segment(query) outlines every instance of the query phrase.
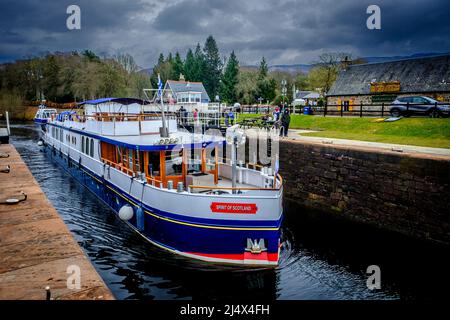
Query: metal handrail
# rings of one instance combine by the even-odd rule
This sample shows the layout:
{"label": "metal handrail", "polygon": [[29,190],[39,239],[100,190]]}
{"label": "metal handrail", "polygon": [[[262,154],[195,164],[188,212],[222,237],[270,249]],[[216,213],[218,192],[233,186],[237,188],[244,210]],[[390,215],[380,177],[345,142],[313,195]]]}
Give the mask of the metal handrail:
{"label": "metal handrail", "polygon": [[275,188],[268,188],[248,187],[229,187],[211,186],[207,186],[191,185],[187,186],[192,189],[202,189],[221,190],[227,190],[236,191],[240,190],[249,191],[256,191],[254,190],[261,191],[278,191],[282,188],[283,182],[281,175],[277,174],[277,179],[280,182],[279,187]]}

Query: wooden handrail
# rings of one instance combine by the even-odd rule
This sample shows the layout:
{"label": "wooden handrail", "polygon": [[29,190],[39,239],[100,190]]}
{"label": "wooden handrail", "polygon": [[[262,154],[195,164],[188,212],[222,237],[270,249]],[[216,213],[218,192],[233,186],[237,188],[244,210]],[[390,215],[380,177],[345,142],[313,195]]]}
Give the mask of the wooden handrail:
{"label": "wooden handrail", "polygon": [[155,183],[157,183],[160,185],[157,187],[161,187],[162,181],[152,177],[146,177],[148,183],[154,186],[155,186]]}
{"label": "wooden handrail", "polygon": [[126,173],[131,176],[133,175],[133,171],[117,163],[115,163],[107,159],[102,158],[102,162],[103,161],[107,164],[113,167],[114,168]]}

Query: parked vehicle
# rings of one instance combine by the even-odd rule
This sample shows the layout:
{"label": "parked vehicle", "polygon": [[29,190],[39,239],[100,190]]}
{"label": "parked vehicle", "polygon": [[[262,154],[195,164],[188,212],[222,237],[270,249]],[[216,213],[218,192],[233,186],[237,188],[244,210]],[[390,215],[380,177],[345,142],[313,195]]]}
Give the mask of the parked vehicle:
{"label": "parked vehicle", "polygon": [[426,115],[432,117],[450,116],[450,105],[445,105],[440,102],[429,97],[423,96],[411,96],[409,97],[404,97],[398,98],[392,103],[390,108],[390,112],[393,117],[405,116],[418,115]]}

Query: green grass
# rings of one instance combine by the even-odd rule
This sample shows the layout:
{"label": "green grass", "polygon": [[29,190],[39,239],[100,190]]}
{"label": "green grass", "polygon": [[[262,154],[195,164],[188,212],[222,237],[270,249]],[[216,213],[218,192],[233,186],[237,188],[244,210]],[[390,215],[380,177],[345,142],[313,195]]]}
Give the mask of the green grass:
{"label": "green grass", "polygon": [[[444,148],[450,148],[450,119],[418,118],[404,118],[395,122],[374,122],[375,118],[350,118],[328,117],[296,115],[291,115],[290,129],[301,129],[318,130],[319,132],[304,134],[301,135],[310,136],[369,141],[376,142],[402,144],[431,147]],[[242,115],[245,117],[253,117],[259,115]],[[238,116],[242,119],[241,115]]]}

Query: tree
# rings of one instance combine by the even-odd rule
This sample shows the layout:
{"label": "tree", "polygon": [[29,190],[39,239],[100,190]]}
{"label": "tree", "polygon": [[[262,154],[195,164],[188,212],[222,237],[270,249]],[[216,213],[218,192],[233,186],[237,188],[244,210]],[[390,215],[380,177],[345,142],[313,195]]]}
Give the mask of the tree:
{"label": "tree", "polygon": [[267,77],[268,73],[268,66],[264,56],[263,56],[261,61],[260,64],[258,75],[258,77],[259,79],[263,79]]}
{"label": "tree", "polygon": [[258,99],[261,97],[263,101],[267,101],[271,102],[276,96],[276,88],[277,84],[274,78],[268,78],[268,66],[264,57],[263,57],[261,61],[260,66],[258,72],[257,83],[256,96],[258,96],[254,98]]}
{"label": "tree", "polygon": [[163,64],[165,60],[164,57],[163,53],[160,53],[158,60],[158,63],[156,64],[160,65]]}
{"label": "tree", "polygon": [[100,59],[93,51],[89,50],[84,50],[82,54],[82,55],[86,57],[89,61],[94,62],[94,61],[99,62],[100,60]]}
{"label": "tree", "polygon": [[203,82],[206,90],[209,96],[213,99],[218,94],[221,74],[222,68],[222,64],[218,49],[217,44],[214,38],[210,35],[206,40],[203,51],[204,51],[204,67]]}
{"label": "tree", "polygon": [[162,79],[160,80],[164,83],[168,80],[172,79],[173,75],[173,62],[172,64],[173,59],[171,54],[169,54],[167,59],[164,59],[164,55],[161,53],[158,60],[158,63],[154,66],[152,74],[150,78],[150,81],[153,88],[157,88],[158,86],[158,73]]}
{"label": "tree", "polygon": [[[276,84],[276,98],[271,102],[278,105],[283,103],[288,104],[292,103],[293,97],[293,88],[295,81],[294,77],[291,73],[283,71],[274,71],[269,74],[269,78],[274,80]],[[286,94],[283,98],[282,91],[282,86],[281,84],[284,79],[286,82]]]}
{"label": "tree", "polygon": [[237,97],[236,86],[238,82],[239,68],[239,62],[233,50],[232,51],[226,65],[225,70],[222,76],[221,82],[220,89],[221,100],[231,104],[232,103],[237,101]]}
{"label": "tree", "polygon": [[115,56],[115,60],[119,63],[128,74],[130,74],[134,73],[138,71],[138,67],[134,60],[133,56],[127,53],[121,53],[123,54],[118,54]]}
{"label": "tree", "polygon": [[109,96],[140,96],[143,87],[149,87],[149,76],[137,72],[137,67],[132,56],[128,54],[119,55],[112,59],[99,58],[94,52],[87,50],[80,54],[73,52],[64,53],[62,52],[50,53],[43,57],[33,57],[5,65],[0,68],[0,93],[10,101],[10,97],[17,97],[16,92],[20,92],[19,99],[30,100],[40,99],[40,93],[44,94],[46,99],[55,102],[63,103]]}
{"label": "tree", "polygon": [[198,43],[195,50],[194,55],[194,65],[192,77],[193,78],[188,81],[198,81],[203,82],[203,79],[205,71],[205,57],[203,53],[199,43]]}
{"label": "tree", "polygon": [[184,74],[186,80],[191,81],[193,81],[193,79],[195,76],[195,58],[193,53],[191,49],[190,48],[187,52],[186,57],[184,64],[184,70],[183,74]]}
{"label": "tree", "polygon": [[339,67],[341,62],[346,56],[348,57],[350,55],[343,53],[324,53],[319,56],[319,61],[316,67],[311,70],[308,77],[309,82],[313,89],[318,89],[322,94],[326,94],[330,89],[337,77],[339,71]]}
{"label": "tree", "polygon": [[173,60],[172,65],[173,73],[171,78],[173,79],[171,80],[179,80],[180,76],[180,75],[184,73],[184,65],[179,53],[180,52],[176,52],[175,58]]}
{"label": "tree", "polygon": [[59,77],[59,72],[60,68],[56,56],[52,55],[47,55],[43,62],[43,73],[42,90],[44,95],[49,99],[53,101],[58,101]]}
{"label": "tree", "polygon": [[238,101],[243,104],[247,104],[247,105],[255,103],[257,100],[256,95],[257,97],[257,88],[255,79],[257,78],[257,71],[251,70],[246,70],[241,68],[238,77],[238,81],[236,86],[236,90]]}
{"label": "tree", "polygon": [[303,73],[299,73],[295,78],[294,82],[296,89],[301,90],[310,90],[310,85],[308,77],[309,76]]}
{"label": "tree", "polygon": [[98,95],[103,97],[126,96],[126,87],[127,89],[125,78],[123,75],[121,67],[115,60],[109,60],[104,62],[101,67],[101,77],[100,75],[101,83],[99,89]]}

